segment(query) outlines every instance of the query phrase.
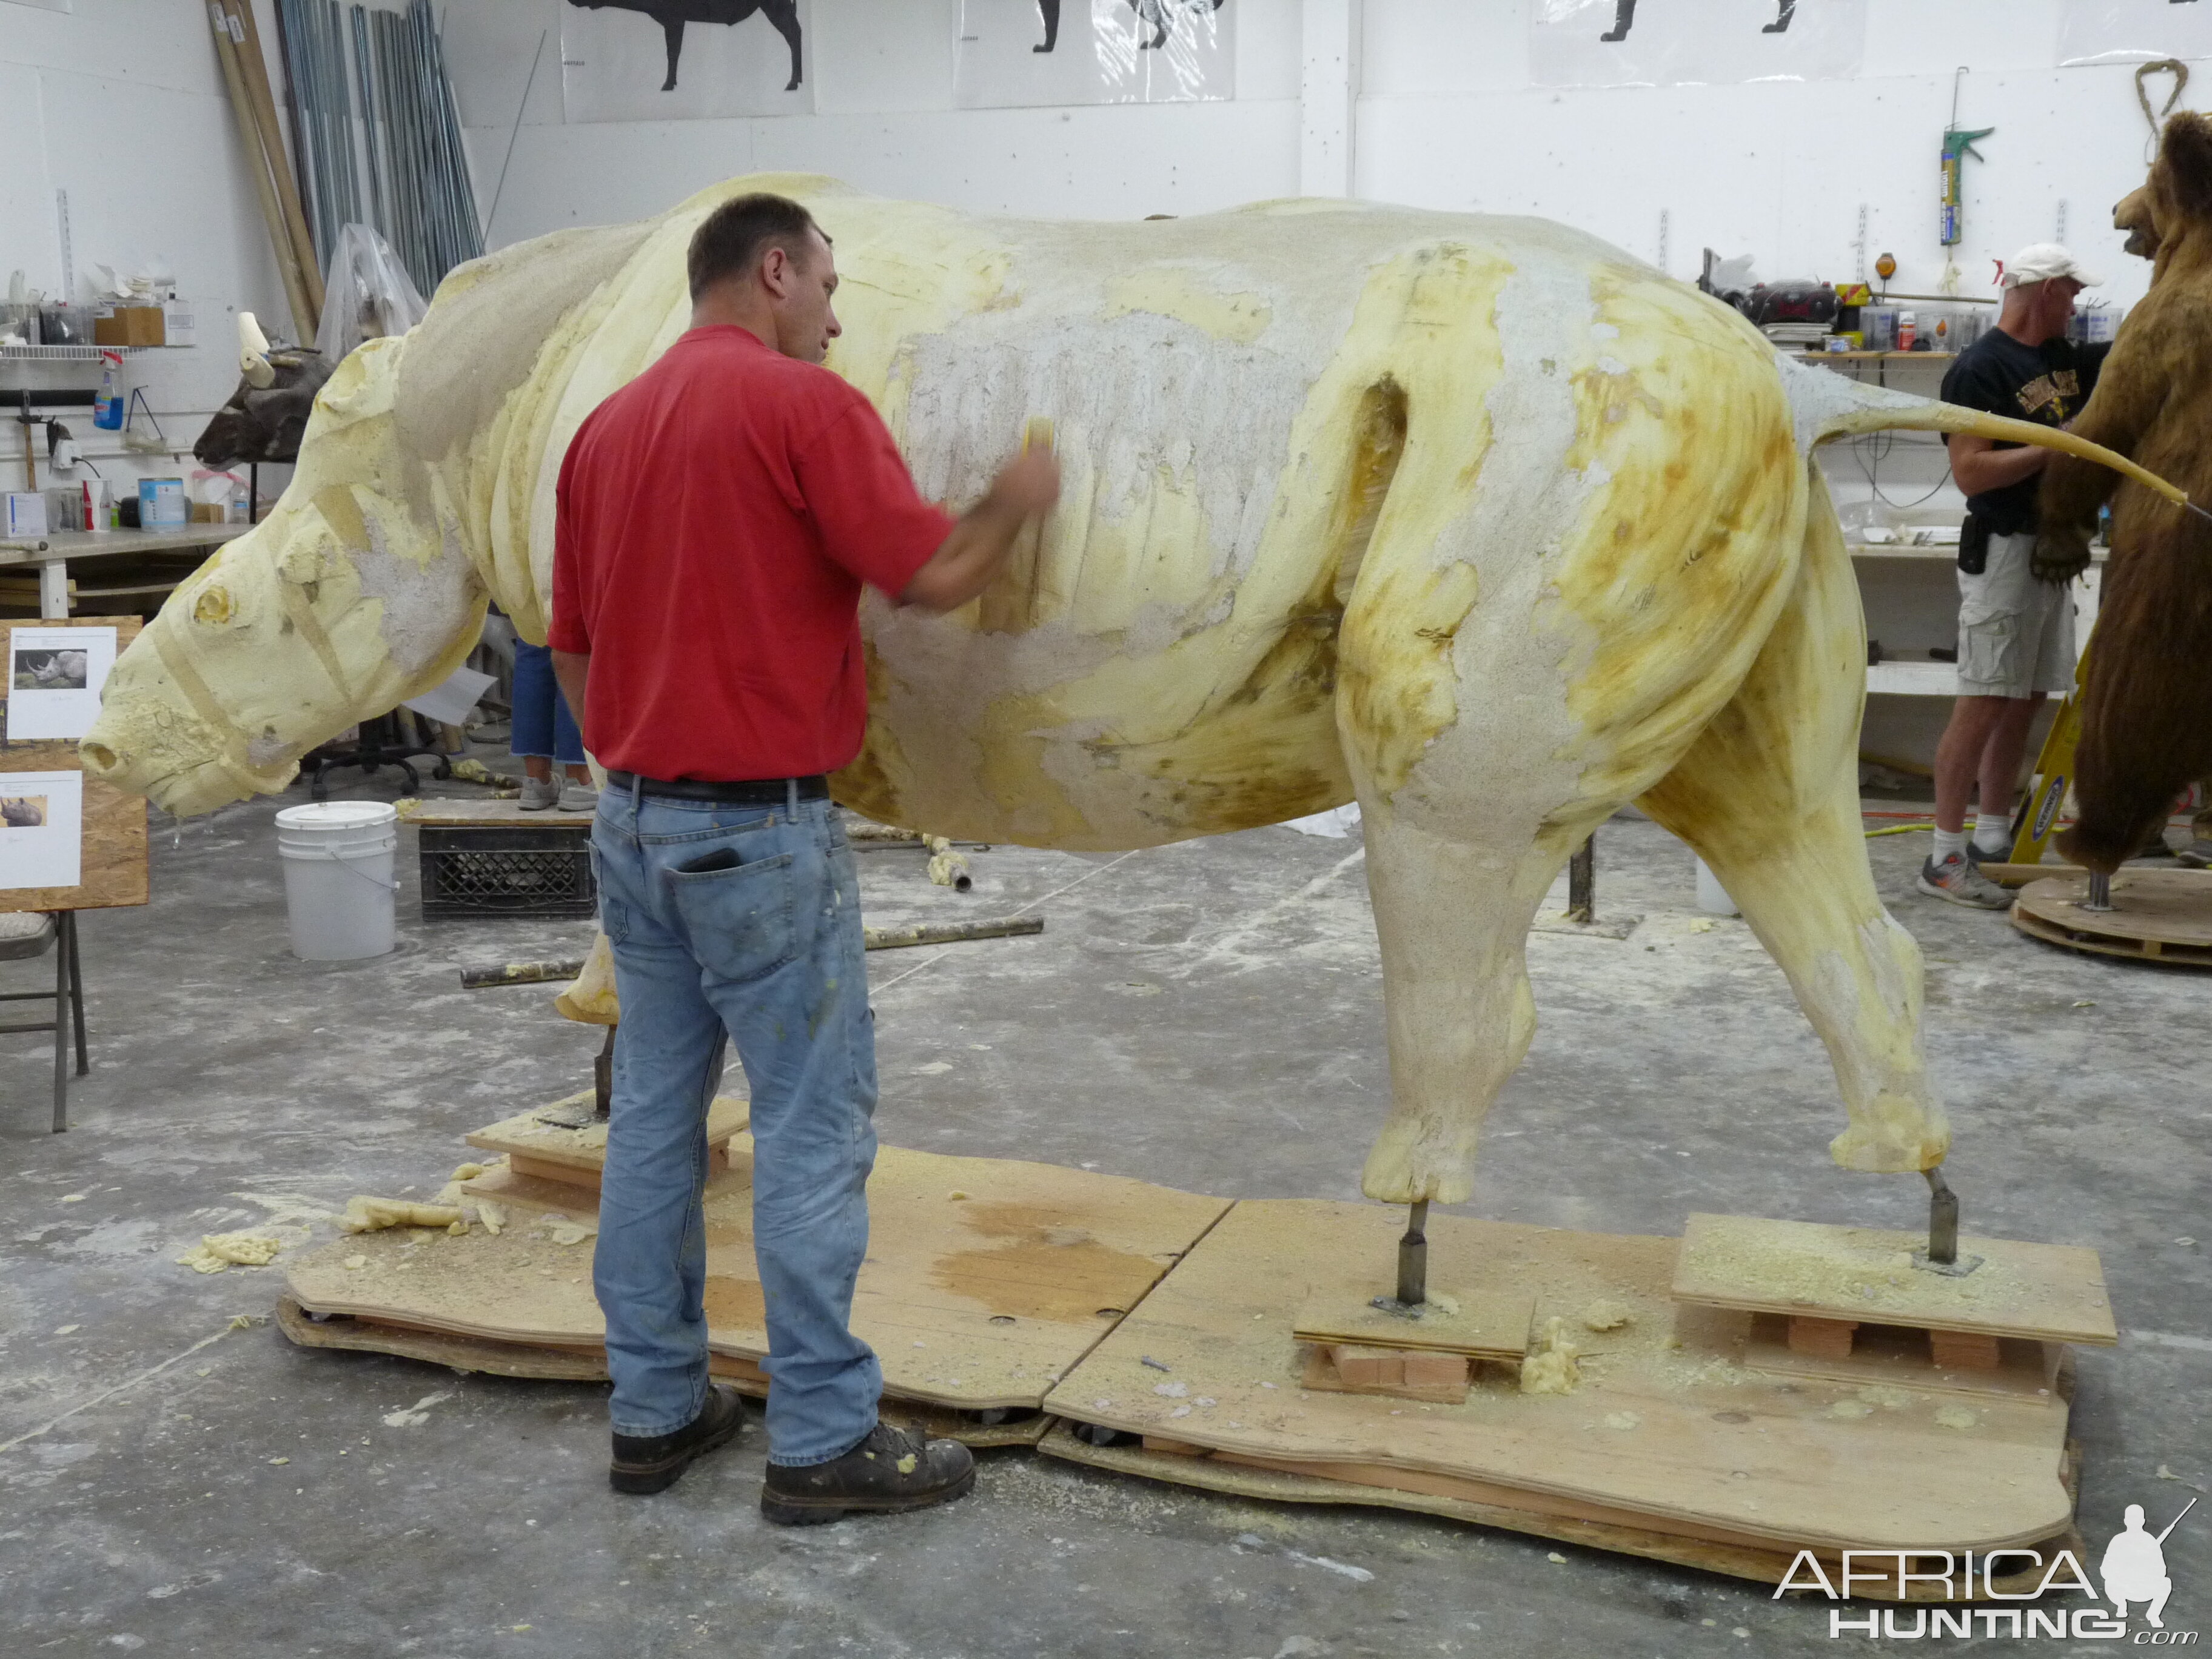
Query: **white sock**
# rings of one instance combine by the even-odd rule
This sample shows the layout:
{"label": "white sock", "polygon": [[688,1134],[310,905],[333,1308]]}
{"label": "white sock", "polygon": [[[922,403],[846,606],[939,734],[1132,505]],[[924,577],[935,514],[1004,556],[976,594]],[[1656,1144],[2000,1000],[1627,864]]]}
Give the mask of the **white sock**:
{"label": "white sock", "polygon": [[1981,812],[1977,815],[1972,837],[1974,843],[1984,848],[2005,847],[2008,848],[2011,840],[2011,820],[2009,815]]}
{"label": "white sock", "polygon": [[1963,828],[1955,831],[1945,831],[1939,827],[1934,830],[1934,850],[1932,861],[1940,866],[1953,854],[1965,855],[1968,841],[1968,832]]}

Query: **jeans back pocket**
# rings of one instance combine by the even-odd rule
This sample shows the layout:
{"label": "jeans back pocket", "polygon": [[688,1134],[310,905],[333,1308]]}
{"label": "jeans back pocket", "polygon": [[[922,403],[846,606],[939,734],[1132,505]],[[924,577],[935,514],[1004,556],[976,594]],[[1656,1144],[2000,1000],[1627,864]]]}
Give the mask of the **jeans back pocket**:
{"label": "jeans back pocket", "polygon": [[732,849],[719,848],[667,872],[673,908],[686,933],[694,957],[709,973],[727,982],[757,979],[792,962],[796,953],[793,858],[787,852],[740,863]]}

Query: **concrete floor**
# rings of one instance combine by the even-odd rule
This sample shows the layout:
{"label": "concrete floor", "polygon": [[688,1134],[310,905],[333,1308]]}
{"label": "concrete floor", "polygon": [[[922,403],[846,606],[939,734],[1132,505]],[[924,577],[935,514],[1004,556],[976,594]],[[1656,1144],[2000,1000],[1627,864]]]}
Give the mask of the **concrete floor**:
{"label": "concrete floor", "polygon": [[[288,956],[270,811],[262,802],[156,836],[152,906],[83,919],[95,1068],[72,1092],[73,1132],[49,1138],[39,1040],[0,1041],[0,1654],[282,1656],[1007,1656],[1691,1655],[1833,1652],[1825,1608],[1720,1577],[1378,1510],[1267,1507],[994,1452],[970,1499],[938,1512],[791,1534],[758,1521],[759,1435],[644,1502],[605,1489],[603,1388],[474,1377],[395,1358],[295,1349],[265,1324],[282,1268],[199,1277],[171,1261],[202,1232],[272,1221],[319,1239],[349,1194],[429,1193],[462,1154],[465,1130],[584,1085],[596,1034],[557,1019],[544,988],[461,992],[457,964],[579,951],[587,924],[421,922],[408,870],[396,956],[319,967]],[[1109,860],[1008,849],[978,855],[972,896],[929,889],[910,853],[863,858],[872,921],[991,915],[1035,903],[1042,937],[872,955],[887,1142],[933,1150],[1058,1161],[1228,1195],[1349,1197],[1386,1093],[1376,963],[1357,844],[1272,830]],[[1924,836],[1870,842],[1885,890],[1930,955],[1929,1049],[1959,1130],[1951,1172],[1970,1231],[2096,1246],[2126,1335],[2118,1350],[2082,1352],[2074,1426],[2086,1449],[2082,1522],[2097,1549],[2134,1501],[2160,1525],[2212,1480],[2212,1320],[2204,977],[2066,955],[1907,890]],[[1845,1175],[1824,1153],[1842,1118],[1824,1059],[1777,970],[1735,921],[1695,933],[1689,855],[1651,824],[1622,820],[1601,832],[1601,912],[1646,917],[1627,942],[1538,935],[1530,947],[1542,1029],[1485,1138],[1479,1213],[1586,1229],[1676,1233],[1693,1209],[1911,1227],[1925,1217],[1917,1180]],[[2212,1625],[2212,1517],[2201,1510],[2167,1543],[2174,1629]],[[33,984],[40,963],[0,965],[9,989]]]}

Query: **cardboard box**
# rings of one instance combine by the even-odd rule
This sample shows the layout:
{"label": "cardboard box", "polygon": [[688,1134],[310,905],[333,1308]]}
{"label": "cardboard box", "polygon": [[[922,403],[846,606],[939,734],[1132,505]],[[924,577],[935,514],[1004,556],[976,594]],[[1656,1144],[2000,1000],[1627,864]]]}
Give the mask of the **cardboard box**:
{"label": "cardboard box", "polygon": [[94,344],[111,346],[160,346],[166,343],[165,313],[160,306],[125,307],[105,307],[94,322]]}

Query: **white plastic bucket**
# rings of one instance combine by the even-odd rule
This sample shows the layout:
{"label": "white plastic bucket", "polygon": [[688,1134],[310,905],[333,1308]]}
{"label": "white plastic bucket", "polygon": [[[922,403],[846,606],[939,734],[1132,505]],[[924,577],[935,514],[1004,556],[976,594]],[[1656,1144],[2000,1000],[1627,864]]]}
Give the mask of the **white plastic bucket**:
{"label": "white plastic bucket", "polygon": [[349,961],[390,953],[396,946],[396,883],[393,872],[398,837],[396,809],[389,804],[368,802],[314,803],[283,809],[276,815],[280,855],[284,862],[289,930],[295,956],[308,961]]}

